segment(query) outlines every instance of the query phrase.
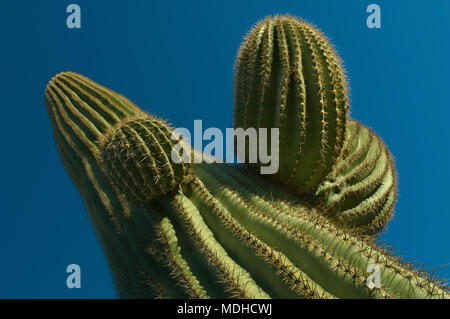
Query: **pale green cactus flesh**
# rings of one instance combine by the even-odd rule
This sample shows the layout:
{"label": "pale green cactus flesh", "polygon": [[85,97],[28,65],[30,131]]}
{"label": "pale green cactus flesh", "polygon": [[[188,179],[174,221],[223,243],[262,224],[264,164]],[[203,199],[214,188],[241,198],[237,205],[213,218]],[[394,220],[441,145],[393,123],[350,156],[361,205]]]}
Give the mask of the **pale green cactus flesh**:
{"label": "pale green cactus flesh", "polygon": [[[450,298],[449,291],[374,244],[372,240],[348,229],[349,220],[341,226],[339,215],[359,205],[356,201],[374,197],[375,193],[355,186],[366,178],[373,178],[379,185],[390,168],[378,169],[377,159],[385,152],[383,144],[366,129],[354,123],[349,126],[348,139],[354,139],[367,130],[361,142],[346,142],[343,153],[329,176],[334,176],[333,187],[338,179],[342,179],[343,193],[353,186],[362,197],[350,197],[349,204],[343,199],[345,211],[338,210],[342,202],[328,194],[324,185],[319,194],[326,199],[321,207],[306,203],[268,180],[243,167],[221,164],[176,164],[168,159],[169,149],[176,141],[170,140],[172,130],[165,122],[145,113],[123,96],[75,73],[60,73],[52,79],[46,88],[46,100],[58,151],[71,178],[81,194],[110,264],[120,298],[129,298],[372,298]],[[381,286],[372,290],[366,285],[368,265],[380,266]],[[358,163],[369,162],[372,168],[357,172]],[[368,214],[375,219],[384,214],[378,211]],[[359,149],[367,149],[367,156],[358,155]],[[375,205],[379,208],[389,201],[384,194],[384,203]],[[356,223],[367,217],[356,216]],[[383,177],[373,175],[380,169]],[[323,206],[333,207],[324,213]],[[372,140],[379,144],[371,146]]]}

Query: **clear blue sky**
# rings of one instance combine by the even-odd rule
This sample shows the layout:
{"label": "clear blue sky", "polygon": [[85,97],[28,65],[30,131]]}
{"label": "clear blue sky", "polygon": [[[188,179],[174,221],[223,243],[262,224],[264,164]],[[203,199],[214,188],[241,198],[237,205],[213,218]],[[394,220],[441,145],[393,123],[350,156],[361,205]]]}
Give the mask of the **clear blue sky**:
{"label": "clear blue sky", "polygon": [[[234,59],[242,37],[257,20],[274,13],[288,13],[302,17],[318,26],[332,39],[345,63],[350,79],[353,116],[374,129],[388,144],[397,161],[400,194],[394,219],[382,237],[397,252],[430,268],[450,263],[449,229],[450,215],[448,188],[450,177],[449,164],[450,38],[449,1],[331,1],[318,0],[268,1],[143,1],[80,1],[32,1],[8,0],[0,2],[0,49],[1,167],[0,278],[0,298],[115,298],[112,279],[101,249],[80,197],[65,171],[58,156],[44,102],[44,90],[47,82],[56,73],[69,70],[79,72],[125,95],[144,109],[168,119],[175,125],[192,129],[194,119],[202,119],[204,127],[232,127],[232,74]],[[82,12],[82,30],[69,30],[66,26],[66,6],[71,3],[80,4]],[[82,270],[82,288],[69,290],[65,285],[67,264],[78,263]],[[373,30],[366,28],[366,6],[375,2],[381,6],[382,29]],[[441,277],[450,278],[450,265],[435,269]]]}

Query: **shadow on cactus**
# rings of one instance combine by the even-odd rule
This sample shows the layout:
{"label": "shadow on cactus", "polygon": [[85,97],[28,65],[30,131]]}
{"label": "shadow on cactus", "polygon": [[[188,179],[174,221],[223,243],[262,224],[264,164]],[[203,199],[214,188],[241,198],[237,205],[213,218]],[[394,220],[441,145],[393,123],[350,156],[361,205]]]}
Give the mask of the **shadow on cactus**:
{"label": "shadow on cactus", "polygon": [[[175,163],[171,157],[173,145],[172,129],[166,122],[144,112],[123,96],[79,74],[68,72],[56,75],[46,87],[46,100],[58,151],[69,174],[83,198],[112,270],[119,297],[127,298],[450,298],[449,290],[376,245],[369,235],[378,232],[391,217],[396,195],[396,176],[390,153],[376,134],[358,122],[347,120],[346,82],[339,60],[324,36],[310,25],[290,16],[278,16],[261,21],[248,35],[240,50],[236,71],[235,127],[279,127],[281,132],[280,155],[280,170],[276,177],[259,176],[254,169],[236,165]],[[368,269],[372,264],[380,267],[380,287],[367,286]]]}

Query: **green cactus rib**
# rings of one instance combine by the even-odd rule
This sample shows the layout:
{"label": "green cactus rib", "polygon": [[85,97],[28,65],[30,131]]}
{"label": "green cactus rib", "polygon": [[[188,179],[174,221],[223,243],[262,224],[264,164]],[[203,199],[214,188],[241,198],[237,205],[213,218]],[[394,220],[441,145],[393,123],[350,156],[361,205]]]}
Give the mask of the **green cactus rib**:
{"label": "green cactus rib", "polygon": [[[78,74],[69,72],[56,75],[46,88],[46,101],[58,150],[69,174],[83,198],[112,270],[119,296],[123,298],[384,298],[450,298],[449,292],[368,240],[353,234],[319,214],[314,208],[304,205],[269,182],[241,167],[218,164],[195,164],[188,176],[170,191],[145,201],[125,194],[128,188],[117,184],[126,180],[112,177],[109,168],[123,168],[104,164],[105,141],[112,141],[110,129],[119,130],[137,119],[149,130],[155,129],[154,119],[122,96]],[[378,264],[381,270],[381,288],[370,289],[366,286],[367,268],[371,264]],[[167,151],[162,147],[157,155],[155,147],[149,153],[160,160]],[[148,132],[144,129],[135,131],[145,142]],[[162,145],[168,135],[162,134],[154,138]],[[146,143],[140,142],[140,152],[144,152]],[[126,167],[134,171],[140,173],[139,168]],[[136,165],[141,161],[129,160]]]}
{"label": "green cactus rib", "polygon": [[[235,99],[234,122],[235,128],[280,128],[280,148],[272,151],[269,138],[266,142],[269,151],[279,152],[280,163],[279,170],[274,176],[278,182],[286,184],[298,193],[313,193],[320,182],[330,171],[341,151],[344,142],[348,108],[347,99],[347,85],[345,75],[340,60],[327,39],[317,28],[297,18],[289,16],[275,16],[260,21],[249,33],[240,48],[235,67]],[[249,164],[250,168],[257,168],[258,164]]]}
{"label": "green cactus rib", "polygon": [[344,225],[361,233],[374,234],[380,231],[392,217],[397,193],[397,183],[396,174],[391,154],[378,136],[369,129],[356,121],[351,121],[348,126],[346,141],[341,155],[332,171],[318,188],[316,194],[319,199],[319,209],[332,218],[337,220],[340,225]]}

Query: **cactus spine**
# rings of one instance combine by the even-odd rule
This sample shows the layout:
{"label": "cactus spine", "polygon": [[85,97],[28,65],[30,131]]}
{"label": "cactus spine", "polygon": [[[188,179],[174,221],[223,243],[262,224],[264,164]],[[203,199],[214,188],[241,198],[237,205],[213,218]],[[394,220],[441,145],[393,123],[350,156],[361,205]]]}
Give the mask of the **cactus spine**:
{"label": "cactus spine", "polygon": [[313,26],[294,17],[288,16],[267,17],[257,24],[250,32],[241,46],[236,63],[234,128],[280,128],[280,143],[279,150],[271,150],[269,140],[266,141],[269,151],[279,151],[280,167],[275,177],[277,181],[287,185],[298,193],[313,193],[320,182],[331,170],[343,146],[347,117],[347,84],[340,61],[333,48],[323,34]]}
{"label": "cactus spine", "polygon": [[[168,178],[172,185],[149,201],[129,195],[129,190],[143,185],[138,182],[131,187],[122,185],[128,178],[118,176],[129,170],[132,176],[143,173],[138,165],[145,154],[161,160],[168,149],[155,147],[147,151],[149,139],[129,144],[139,148],[137,158],[126,155],[105,156],[108,143],[122,147],[122,142],[115,144],[114,137],[125,127],[134,127],[136,121],[150,121],[163,131],[170,130],[165,124],[146,114],[126,98],[76,73],[62,73],[52,79],[46,88],[46,100],[57,146],[65,167],[84,200],[113,272],[117,288],[121,297],[128,298],[172,297],[211,298],[235,297],[244,298],[344,298],[348,297],[369,298],[450,298],[449,292],[366,239],[354,235],[321,215],[311,206],[305,205],[267,181],[243,168],[217,164],[199,164],[193,166],[192,172],[184,171],[178,179]],[[369,289],[365,284],[369,264],[378,264],[381,269],[381,288]],[[126,169],[113,164],[109,165],[104,163],[117,156],[126,156]],[[163,144],[167,135],[161,134],[156,139],[159,144]],[[147,179],[147,183],[158,182],[154,179]],[[148,194],[155,194],[151,185]],[[143,130],[138,136],[147,136]],[[113,174],[112,169],[121,171]]]}

